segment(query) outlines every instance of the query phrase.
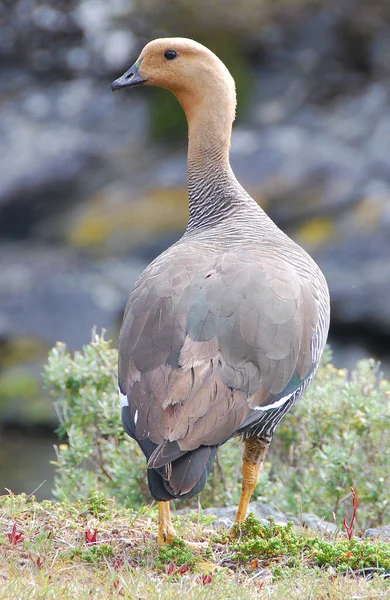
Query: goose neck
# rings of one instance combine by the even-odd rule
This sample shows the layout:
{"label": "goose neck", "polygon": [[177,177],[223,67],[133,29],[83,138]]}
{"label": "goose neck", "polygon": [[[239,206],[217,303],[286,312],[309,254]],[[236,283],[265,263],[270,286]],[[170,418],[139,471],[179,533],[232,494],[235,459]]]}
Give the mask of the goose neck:
{"label": "goose neck", "polygon": [[205,228],[212,226],[231,215],[237,207],[239,185],[230,166],[229,153],[232,124],[232,119],[222,111],[210,111],[201,111],[200,119],[195,117],[189,120],[188,169],[189,221],[187,230]]}

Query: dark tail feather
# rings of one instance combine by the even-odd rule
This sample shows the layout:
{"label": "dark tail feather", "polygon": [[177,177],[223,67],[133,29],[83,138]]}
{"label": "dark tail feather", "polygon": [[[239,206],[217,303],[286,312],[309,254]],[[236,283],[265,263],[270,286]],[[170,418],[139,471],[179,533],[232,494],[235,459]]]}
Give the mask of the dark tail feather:
{"label": "dark tail feather", "polygon": [[[190,498],[200,493],[203,489],[214,462],[217,448],[216,446],[201,446],[194,450],[186,452],[180,451],[177,442],[163,444],[158,446],[148,438],[137,440],[135,436],[135,430],[128,407],[123,407],[122,412],[122,420],[125,431],[131,437],[136,440],[148,461],[148,468],[147,472],[149,488],[152,496],[155,500],[160,501],[182,498]],[[149,463],[153,460],[153,466]]]}
{"label": "dark tail feather", "polygon": [[180,450],[178,443],[175,441],[171,442],[165,441],[156,448],[150,456],[148,462],[148,469],[153,468],[157,469],[175,461],[188,452]]}
{"label": "dark tail feather", "polygon": [[148,481],[150,491],[154,499],[159,501],[166,500],[190,498],[200,493],[203,489],[206,483],[207,477],[211,470],[214,462],[217,448],[216,446],[209,447],[201,446],[198,449],[188,452],[171,464],[171,470],[168,482],[165,478],[164,467],[157,469],[148,469]]}
{"label": "dark tail feather", "polygon": [[198,482],[206,468],[209,459],[211,454],[211,448],[207,446],[201,446],[194,451],[189,452],[172,463],[172,471],[168,482],[170,487],[174,493],[180,496],[186,494],[192,490]]}

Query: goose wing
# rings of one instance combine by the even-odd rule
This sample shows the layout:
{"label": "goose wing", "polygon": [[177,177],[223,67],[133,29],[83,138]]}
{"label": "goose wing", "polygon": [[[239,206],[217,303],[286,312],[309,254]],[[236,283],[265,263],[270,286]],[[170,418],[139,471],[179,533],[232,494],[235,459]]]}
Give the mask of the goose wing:
{"label": "goose wing", "polygon": [[140,277],[129,299],[120,336],[119,380],[121,392],[127,396],[135,439],[146,444],[150,442],[155,450],[149,458],[149,466],[157,468],[202,445],[217,445],[226,441],[257,408],[271,405],[288,393],[292,393],[310,373],[313,366],[311,343],[317,325],[319,305],[318,291],[311,281],[298,274],[294,267],[276,253],[243,248],[236,252],[226,252],[217,256],[191,248],[177,246],[152,262]]}

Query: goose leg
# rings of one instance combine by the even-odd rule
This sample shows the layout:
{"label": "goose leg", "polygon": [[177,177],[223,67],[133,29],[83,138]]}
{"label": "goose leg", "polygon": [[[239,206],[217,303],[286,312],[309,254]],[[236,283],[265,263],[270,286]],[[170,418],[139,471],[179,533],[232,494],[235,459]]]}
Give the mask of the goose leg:
{"label": "goose leg", "polygon": [[158,545],[162,546],[163,545],[169,543],[176,537],[176,533],[173,527],[171,519],[170,506],[169,501],[159,501],[158,504]]}
{"label": "goose leg", "polygon": [[242,465],[242,490],[239,504],[235,520],[235,522],[241,522],[245,520],[249,503],[260,473],[269,444],[270,443],[256,438],[247,438],[244,443],[244,449]]}

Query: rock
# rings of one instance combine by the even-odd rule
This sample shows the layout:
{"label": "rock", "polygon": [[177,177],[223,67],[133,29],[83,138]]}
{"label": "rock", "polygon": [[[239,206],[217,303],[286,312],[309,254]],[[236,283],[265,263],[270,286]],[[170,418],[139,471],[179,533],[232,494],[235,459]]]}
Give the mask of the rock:
{"label": "rock", "polygon": [[386,542],[390,542],[390,525],[388,526],[384,526],[376,528],[370,528],[364,531],[363,536],[363,538],[376,539],[378,539]]}
{"label": "rock", "polygon": [[0,270],[2,274],[2,284],[0,290],[0,338],[7,340],[23,336],[31,338],[50,347],[58,340],[64,341],[72,348],[78,348],[89,341],[93,325],[106,328],[110,335],[116,335],[127,298],[137,276],[145,265],[135,260],[107,259],[93,262],[69,249],[50,249],[19,244],[11,244],[0,247]]}
{"label": "rock", "polygon": [[318,250],[314,253],[326,276],[329,284],[332,301],[332,319],[334,328],[338,325],[353,327],[356,331],[360,330],[374,336],[390,335],[390,310],[389,295],[390,265],[387,259],[390,253],[390,230],[385,232],[386,226],[382,224],[377,227],[375,235],[367,232],[350,232],[350,235]]}
{"label": "rock", "polygon": [[312,513],[302,513],[302,524],[310,529],[330,533],[334,533],[338,530],[338,526],[335,523],[326,521],[322,519],[316,515]]}
{"label": "rock", "polygon": [[[248,514],[252,513],[261,524],[268,524],[270,516],[279,525],[285,525],[289,522],[293,522],[296,525],[301,525],[306,526],[310,529],[330,533],[335,533],[339,527],[334,523],[325,521],[313,513],[302,513],[302,520],[292,516],[287,516],[271,505],[256,501],[249,503]],[[212,520],[212,528],[230,529],[234,523],[235,518],[238,507],[235,505],[224,507],[211,507],[202,510],[202,514],[216,517]],[[177,510],[178,514],[186,514],[193,511],[189,508]]]}
{"label": "rock", "polygon": [[[277,524],[284,525],[291,521],[298,525],[298,519],[286,516],[278,510],[267,504],[255,501],[249,504],[248,513],[253,513],[256,519],[258,519],[260,523],[265,524],[268,522],[269,517],[273,518]],[[229,528],[233,525],[238,507],[235,505],[232,506],[215,508],[214,507],[203,509],[202,513],[206,515],[215,515],[215,520],[212,522],[214,527],[218,527]]]}
{"label": "rock", "polygon": [[[64,224],[63,216],[111,178],[110,171],[110,161],[114,158],[121,162],[120,154],[126,149],[127,159],[137,172],[139,148],[129,152],[130,141],[137,137],[141,148],[146,129],[146,108],[140,100],[135,98],[130,112],[124,102],[124,97],[114,97],[109,87],[109,79],[104,84],[88,78],[70,82],[55,83],[43,92],[39,85],[32,83],[28,84],[28,95],[24,89],[8,94],[7,100],[2,102],[0,128],[0,169],[2,173],[0,184],[0,236],[19,239],[28,237],[55,240],[62,237]],[[137,176],[135,174],[131,188],[134,194],[137,189]],[[122,168],[129,170],[128,164]]]}
{"label": "rock", "polygon": [[217,526],[221,525],[223,527],[230,528],[234,522],[237,510],[237,505],[216,508],[212,507],[203,509],[203,514],[216,516],[213,522],[213,526]]}
{"label": "rock", "polygon": [[[146,107],[139,97],[134,96],[131,112],[123,95],[114,97],[110,88],[111,79],[127,66],[134,51],[135,39],[124,19],[129,12],[129,3],[119,0],[111,4],[100,0],[66,1],[60,0],[53,5],[43,0],[15,0],[0,9],[2,24],[2,52],[0,98],[1,115],[0,126],[0,236],[21,239],[28,237],[57,239],[62,236],[62,217],[112,177],[112,160],[120,164],[124,145],[128,162],[133,162],[136,176],[139,151],[147,130]],[[128,150],[135,138],[139,142],[133,153]]]}
{"label": "rock", "polygon": [[275,508],[270,505],[256,501],[249,503],[248,511],[253,513],[256,518],[261,522],[267,522],[270,516],[275,520],[275,523],[283,525],[292,520],[296,525],[299,521],[293,517],[285,516],[282,512]]}
{"label": "rock", "polygon": [[52,78],[73,77],[88,71],[97,76],[106,75],[118,68],[124,67],[129,57],[134,51],[135,39],[128,19],[132,6],[125,0],[117,0],[109,4],[103,0],[57,0],[54,5],[47,0],[16,0],[5,4],[1,11],[2,25],[2,63],[5,68],[21,67],[39,75],[48,75]]}
{"label": "rock", "polygon": [[214,529],[223,529],[230,530],[234,523],[234,518],[233,520],[227,517],[220,517],[212,521]]}

